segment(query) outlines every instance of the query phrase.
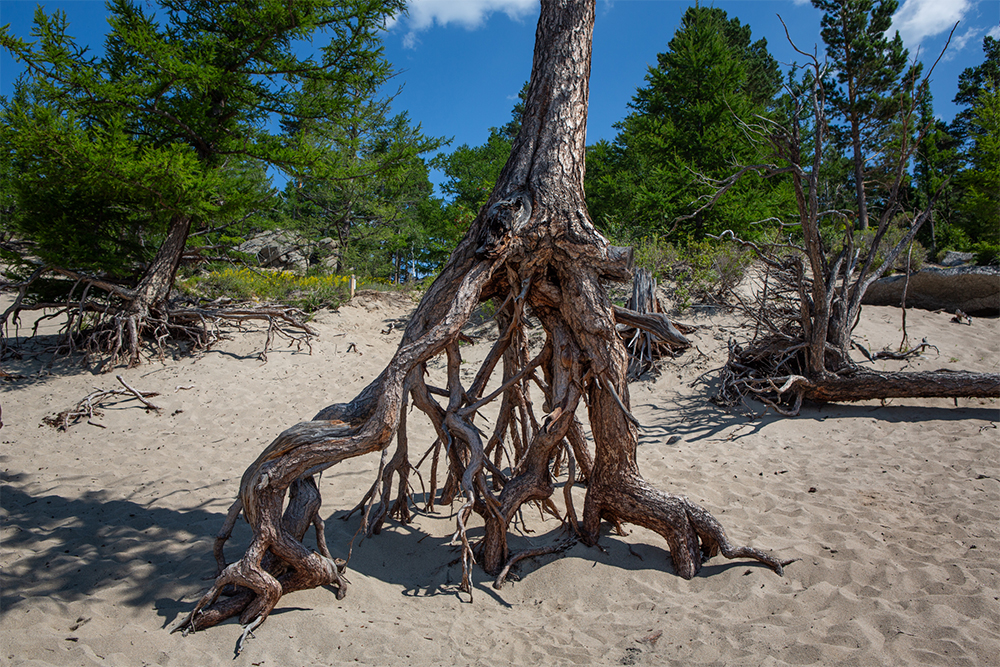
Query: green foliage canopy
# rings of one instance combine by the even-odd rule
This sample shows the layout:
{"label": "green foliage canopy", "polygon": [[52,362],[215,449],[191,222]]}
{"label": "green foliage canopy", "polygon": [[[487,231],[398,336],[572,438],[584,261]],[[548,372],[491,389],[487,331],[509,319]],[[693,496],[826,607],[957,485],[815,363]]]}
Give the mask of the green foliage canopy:
{"label": "green foliage canopy", "polygon": [[[304,140],[304,134],[280,132],[279,124],[294,119],[342,119],[353,107],[355,89],[369,90],[392,75],[378,37],[388,18],[404,10],[403,0],[199,1],[161,0],[155,3],[112,0],[104,56],[92,58],[68,33],[64,14],[36,11],[33,44],[12,36],[7,28],[0,29],[0,45],[28,67],[11,100],[3,100],[3,152],[16,179],[16,209],[9,222],[36,245],[36,252],[47,262],[125,277],[155,253],[169,220],[188,217],[197,225],[244,219],[271,191],[263,172],[267,165],[290,172],[322,163],[321,147]],[[321,36],[330,39],[321,49],[307,48],[310,40]],[[298,95],[311,87],[323,95]]]}
{"label": "green foliage canopy", "polygon": [[[827,102],[831,108],[830,121],[837,149],[850,160],[851,171],[844,175],[851,186],[850,208],[854,210],[859,228],[866,229],[869,223],[869,203],[888,196],[877,186],[895,179],[894,167],[903,143],[912,141],[915,128],[900,126],[899,118],[908,118],[904,111],[912,96],[926,96],[926,87],[918,88],[915,83],[921,78],[919,64],[904,76],[908,61],[908,54],[898,33],[889,36],[892,19],[898,5],[897,0],[813,0],[813,6],[824,12],[821,24],[828,59],[834,69],[831,79],[825,86]],[[840,200],[828,202],[834,206],[844,205]]]}
{"label": "green foliage canopy", "polygon": [[972,147],[969,167],[962,175],[963,194],[959,205],[966,217],[965,229],[969,237],[979,243],[981,252],[989,254],[989,261],[995,262],[1000,253],[1000,85],[989,80],[984,84],[974,105],[968,128]]}
{"label": "green foliage canopy", "polygon": [[[432,190],[427,165],[421,156],[440,147],[445,141],[424,136],[419,126],[413,124],[406,113],[389,115],[391,98],[378,98],[380,81],[367,82],[373,88],[357,88],[352,91],[354,104],[341,118],[320,120],[310,118],[286,124],[286,132],[301,135],[320,156],[318,161],[294,173],[285,190],[287,224],[314,239],[331,238],[337,241],[340,266],[367,275],[389,278],[401,273],[403,256],[409,260],[426,243],[425,212]],[[300,98],[307,103],[314,95],[304,94]]]}
{"label": "green foliage canopy", "polygon": [[613,143],[600,142],[589,149],[587,180],[588,205],[594,218],[616,235],[636,238],[652,233],[679,239],[697,238],[729,228],[752,236],[751,223],[775,215],[791,197],[779,179],[766,182],[743,179],[718,206],[695,213],[714,188],[713,181],[727,178],[741,165],[757,164],[764,158],[763,147],[746,129],[771,113],[781,81],[778,65],[768,52],[765,40],[752,41],[750,28],[731,18],[721,9],[697,6],[688,9],[666,52],[657,55],[657,65],[648,69],[645,86],[639,89],[630,104],[632,112],[616,126],[620,133]]}

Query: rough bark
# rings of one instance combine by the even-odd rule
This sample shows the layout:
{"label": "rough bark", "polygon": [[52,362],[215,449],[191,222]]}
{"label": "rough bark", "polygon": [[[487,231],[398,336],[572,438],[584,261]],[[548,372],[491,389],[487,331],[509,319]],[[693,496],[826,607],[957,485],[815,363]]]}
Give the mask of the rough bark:
{"label": "rough bark", "polygon": [[881,373],[866,371],[858,372],[852,375],[832,375],[818,380],[796,379],[790,389],[802,392],[805,399],[824,402],[847,402],[876,399],[899,398],[925,398],[1000,397],[1000,374],[993,374],[940,370],[928,372],[903,372]]}
{"label": "rough bark", "polygon": [[153,260],[147,268],[135,291],[135,308],[151,312],[162,310],[173,285],[190,229],[190,216],[178,215],[173,218],[165,238]]}
{"label": "rough bark", "polygon": [[91,348],[100,351],[101,347],[109,351],[112,364],[122,359],[131,368],[139,363],[143,336],[150,330],[163,330],[168,319],[166,304],[186,243],[190,228],[190,216],[178,215],[171,220],[165,239],[135,289],[127,293],[120,293],[119,297],[126,301],[124,307],[113,314],[113,325],[103,334],[104,341],[91,342]]}
{"label": "rough bark", "polygon": [[[487,571],[501,576],[521,555],[511,553],[507,540],[509,523],[527,502],[555,513],[553,461],[563,455],[587,470],[587,487],[581,536],[590,545],[599,540],[601,519],[632,522],[653,528],[667,539],[676,572],[687,579],[713,554],[759,559],[780,574],[786,562],[756,550],[731,546],[718,522],[687,499],[656,491],[640,476],[636,462],[637,426],[630,412],[626,373],[628,357],[616,331],[615,311],[602,286],[602,279],[627,280],[631,274],[631,251],[612,247],[591,223],[583,197],[585,132],[594,0],[543,0],[538,26],[532,72],[521,130],[492,195],[411,319],[397,353],[378,378],[352,402],[323,409],[314,421],[299,424],[282,433],[245,472],[227,526],[241,510],[253,529],[253,542],[240,560],[223,568],[213,587],[177,629],[200,629],[237,613],[248,628],[261,624],[287,589],[264,559],[271,553],[303,584],[322,585],[340,572],[327,555],[310,553],[281,522],[281,508],[289,487],[347,458],[385,450],[401,428],[400,412],[408,399],[429,417],[446,452],[450,483],[460,503],[454,542],[461,546],[462,590],[472,595],[470,570],[477,557]],[[460,330],[479,301],[499,297],[501,333],[471,385],[462,384]],[[423,365],[437,353],[447,355],[447,388],[426,385]],[[495,434],[486,441],[475,421],[481,407],[503,397]],[[525,316],[530,311],[543,325],[546,343],[532,358],[525,343]],[[575,412],[584,400],[596,444],[592,462],[582,439]],[[220,589],[232,583],[254,593],[244,606],[216,602]],[[473,512],[486,524],[482,542],[473,546],[467,530]],[[504,471],[487,453],[506,447],[510,467]],[[487,394],[486,384],[498,365],[503,367],[501,386]],[[387,466],[380,466],[378,483],[386,484]],[[568,526],[575,527],[572,506],[566,508]]]}

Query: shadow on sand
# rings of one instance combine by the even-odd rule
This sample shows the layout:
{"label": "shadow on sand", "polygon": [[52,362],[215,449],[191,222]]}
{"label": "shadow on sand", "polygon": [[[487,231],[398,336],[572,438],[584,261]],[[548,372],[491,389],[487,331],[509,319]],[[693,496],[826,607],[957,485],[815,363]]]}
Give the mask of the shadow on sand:
{"label": "shadow on sand", "polygon": [[797,417],[783,417],[759,403],[749,404],[749,415],[719,407],[708,400],[711,390],[694,395],[673,395],[670,400],[660,404],[646,402],[633,404],[633,413],[638,415],[641,424],[639,445],[661,445],[672,436],[680,436],[685,442],[696,442],[703,439],[724,437],[735,440],[746,436],[765,432],[768,427],[786,419],[813,421],[823,421],[829,418],[848,419],[878,419],[889,423],[976,420],[997,421],[996,407],[961,406],[955,407],[906,405],[901,398],[885,405],[805,402]]}
{"label": "shadow on sand", "polygon": [[[23,475],[3,473],[3,541],[5,553],[19,556],[5,565],[5,583],[0,599],[0,618],[17,611],[25,600],[45,598],[66,604],[88,598],[121,597],[123,604],[139,609],[154,609],[167,628],[189,611],[197,597],[209,587],[215,565],[211,546],[225,514],[202,507],[171,509],[114,498],[105,490],[93,490],[74,500],[51,494],[31,494],[22,487]],[[348,571],[400,587],[403,596],[457,595],[461,574],[458,547],[449,546],[450,536],[432,535],[395,521],[387,521],[381,534],[355,544]],[[524,577],[557,559],[574,558],[600,562],[625,570],[655,569],[673,576],[667,546],[655,544],[658,536],[650,534],[651,543],[631,545],[606,530],[599,547],[587,547],[578,542],[562,553],[526,559],[513,568],[513,578]],[[361,521],[357,514],[345,522],[339,519],[346,511],[338,511],[327,519],[327,540],[334,555],[345,555]],[[513,533],[509,542],[513,551],[562,540],[567,534],[551,519],[552,530],[526,538]],[[504,592],[492,589],[493,579],[476,565],[474,572],[474,596],[488,595],[505,607]],[[242,554],[251,537],[248,526],[240,520],[226,549],[230,561]],[[723,561],[706,565],[699,576],[709,576],[734,566],[755,567],[755,563]],[[295,595],[281,601],[275,614],[296,608]],[[445,511],[432,516],[452,527],[454,522]],[[470,538],[480,538],[482,527],[470,528]],[[311,547],[311,530],[305,542]],[[331,590],[331,605],[336,600]]]}

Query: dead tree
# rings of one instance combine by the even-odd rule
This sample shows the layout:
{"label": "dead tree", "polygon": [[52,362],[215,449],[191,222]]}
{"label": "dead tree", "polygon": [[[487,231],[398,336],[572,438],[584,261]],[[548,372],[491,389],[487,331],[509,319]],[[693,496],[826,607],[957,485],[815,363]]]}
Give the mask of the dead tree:
{"label": "dead tree", "polygon": [[[851,359],[852,333],[860,318],[863,296],[870,285],[893,267],[903,251],[909,247],[924,221],[931,216],[936,196],[925,209],[913,215],[909,229],[892,248],[884,242],[894,218],[904,213],[901,201],[908,166],[926,129],[914,128],[919,91],[927,85],[933,66],[922,80],[916,80],[916,68],[894,93],[902,101],[893,120],[897,125],[900,145],[884,152],[878,167],[883,175],[881,203],[874,235],[868,241],[859,232],[856,212],[825,208],[820,199],[820,178],[829,138],[825,83],[828,73],[815,55],[795,49],[810,62],[809,85],[799,92],[787,87],[792,104],[790,120],[784,125],[762,118],[758,126],[745,128],[770,143],[776,162],[744,167],[720,185],[708,206],[715,202],[739,179],[753,173],[790,178],[794,188],[801,239],[762,246],[735,239],[754,250],[764,269],[762,286],[755,303],[742,304],[753,325],[754,335],[747,345],[732,344],[716,401],[730,407],[754,396],[784,414],[797,415],[804,398],[817,401],[853,401],[899,397],[1000,397],[1000,375],[950,372],[876,373],[860,366]],[[843,235],[843,243],[831,244],[821,237],[821,225],[832,226]],[[862,185],[869,188],[872,181],[862,179]]]}
{"label": "dead tree", "polygon": [[[318,502],[306,512],[300,501],[316,494],[289,494],[290,488],[315,488],[311,476],[349,458],[386,450],[396,439],[399,458],[408,456],[400,421],[410,402],[431,417],[460,506],[454,540],[462,548],[462,590],[472,594],[470,569],[477,560],[487,572],[501,575],[521,554],[512,554],[507,541],[509,524],[523,504],[535,502],[554,510],[552,464],[559,455],[584,471],[588,485],[581,520],[577,525],[570,495],[565,492],[567,521],[586,545],[598,542],[602,519],[614,524],[628,522],[649,528],[666,538],[676,573],[688,580],[697,574],[703,561],[717,554],[756,559],[779,573],[787,562],[754,548],[734,546],[713,516],[684,497],[664,493],[643,480],[636,461],[637,423],[629,411],[628,356],[615,330],[615,313],[601,280],[627,281],[631,273],[632,250],[611,246],[590,221],[583,195],[585,136],[594,0],[543,0],[522,127],[491,197],[412,316],[396,354],[378,378],[349,403],[333,405],[279,435],[244,473],[238,494],[216,543],[220,570],[215,583],[176,630],[203,629],[237,613],[248,631],[264,620],[284,593],[331,583],[344,591],[343,571],[326,554],[309,551],[300,539],[310,519],[320,529]],[[470,385],[461,382],[459,333],[475,307],[488,298],[498,299],[502,332]],[[253,538],[243,558],[226,565],[221,549],[241,512],[253,528]],[[478,411],[500,397],[503,404],[488,443],[475,423]],[[428,386],[425,377],[426,362],[439,353],[447,357],[447,387]],[[545,332],[544,346],[533,354],[526,345],[525,320],[528,313],[539,319]],[[388,489],[409,470],[385,454],[377,483]],[[577,407],[585,407],[595,441],[592,462],[577,421]],[[500,469],[486,451],[512,444],[510,469]],[[472,512],[486,524],[482,541],[471,545],[467,531]],[[218,596],[229,583],[249,592],[236,603]],[[488,392],[486,384],[500,364],[503,368],[500,387]],[[532,402],[529,384],[541,393],[542,401]]]}

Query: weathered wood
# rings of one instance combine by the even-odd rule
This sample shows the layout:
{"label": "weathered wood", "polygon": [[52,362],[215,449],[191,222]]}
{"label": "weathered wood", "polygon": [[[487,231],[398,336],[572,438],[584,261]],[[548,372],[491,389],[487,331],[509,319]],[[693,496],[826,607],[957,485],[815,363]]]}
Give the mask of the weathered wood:
{"label": "weathered wood", "polygon": [[[583,193],[586,118],[591,41],[595,9],[593,0],[542,0],[532,71],[520,132],[491,197],[412,316],[396,354],[378,378],[351,402],[322,409],[313,421],[290,427],[262,452],[241,478],[238,502],[255,535],[242,559],[225,567],[180,629],[202,628],[235,613],[248,628],[259,625],[288,590],[334,582],[340,570],[328,556],[309,552],[301,543],[301,535],[281,521],[282,503],[293,485],[348,458],[385,450],[404,426],[400,417],[408,399],[429,417],[447,457],[448,477],[440,500],[460,499],[453,542],[461,548],[462,592],[472,595],[471,565],[477,560],[502,583],[505,567],[519,560],[506,543],[510,523],[524,504],[534,502],[555,514],[553,465],[557,454],[570,451],[588,482],[580,534],[588,544],[598,541],[600,520],[634,522],[651,528],[667,538],[676,572],[690,578],[710,554],[755,558],[780,573],[786,563],[759,551],[730,545],[719,523],[686,499],[656,491],[641,478],[634,458],[639,434],[630,413],[626,371],[629,358],[616,329],[615,311],[601,282],[611,276],[622,281],[630,276],[632,251],[611,246],[589,219]],[[485,298],[498,298],[501,335],[470,386],[462,384],[460,336],[474,308]],[[424,382],[425,363],[439,353],[447,357],[447,390],[434,392]],[[474,420],[485,401],[503,399],[497,425],[487,442]],[[399,438],[398,460],[385,457],[371,499],[379,488],[391,491],[387,471],[407,469],[405,438]],[[528,312],[541,322],[546,339],[540,352],[530,359],[526,318]],[[243,605],[217,600],[221,588],[229,583],[252,591]],[[585,401],[594,441],[594,456],[587,450],[576,410]],[[467,528],[473,512],[485,523],[483,541],[473,546]],[[496,366],[502,367],[501,391],[483,395]],[[381,493],[380,508],[390,507],[390,495]],[[401,477],[397,503],[407,501]],[[505,453],[510,463],[509,471],[499,469]],[[575,525],[575,511],[567,506],[568,522]],[[225,525],[216,552],[229,535]],[[281,560],[284,571],[265,558]],[[661,326],[661,321],[642,319],[643,323]]]}
{"label": "weathered wood", "polygon": [[690,340],[680,332],[667,316],[661,313],[653,312],[644,314],[619,306],[614,306],[614,316],[617,322],[651,333],[662,341],[680,347],[687,347],[691,345]]}
{"label": "weathered wood", "polygon": [[690,342],[665,316],[656,294],[656,281],[647,269],[639,268],[635,272],[632,288],[632,293],[626,307],[614,306],[614,317],[620,325],[619,330],[629,352],[628,379],[635,379],[654,366],[655,361],[665,355],[672,357],[674,349],[682,349],[690,346]]}
{"label": "weathered wood", "polygon": [[925,372],[897,372],[881,373],[862,371],[849,375],[829,375],[819,379],[795,381],[790,389],[802,391],[805,398],[816,401],[829,402],[849,402],[865,400],[895,398],[925,398],[1000,397],[1000,374],[993,374],[941,370]]}
{"label": "weathered wood", "polygon": [[[764,285],[770,295],[742,308],[756,324],[753,338],[744,346],[733,345],[714,401],[732,407],[748,397],[758,398],[782,414],[797,415],[804,397],[822,402],[907,397],[990,397],[998,395],[995,376],[973,374],[909,373],[874,373],[861,369],[851,358],[853,332],[859,321],[866,292],[911,245],[922,224],[931,218],[943,184],[922,209],[915,212],[906,232],[891,248],[884,240],[900,210],[910,163],[926,128],[912,137],[904,132],[888,166],[889,179],[881,184],[879,213],[873,235],[865,239],[855,233],[868,227],[866,184],[857,170],[855,212],[829,210],[819,197],[830,138],[826,104],[827,66],[816,55],[797,50],[805,58],[812,75],[809,89],[790,99],[788,125],[770,125],[760,139],[770,142],[779,164],[745,168],[726,181],[712,199],[713,203],[746,172],[760,172],[768,176],[788,175],[795,193],[802,238],[801,246],[789,241],[771,246],[739,241],[754,250],[765,268]],[[925,85],[934,67],[929,68],[922,81],[910,77],[895,93],[904,101],[893,118],[899,127],[916,127],[918,97],[907,93]],[[844,244],[831,248],[821,237],[821,225],[833,215],[844,234]],[[907,334],[903,309],[904,344]],[[808,124],[803,120],[806,114],[813,116]]]}

